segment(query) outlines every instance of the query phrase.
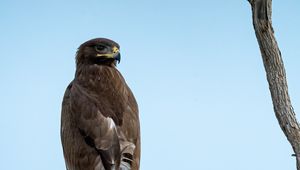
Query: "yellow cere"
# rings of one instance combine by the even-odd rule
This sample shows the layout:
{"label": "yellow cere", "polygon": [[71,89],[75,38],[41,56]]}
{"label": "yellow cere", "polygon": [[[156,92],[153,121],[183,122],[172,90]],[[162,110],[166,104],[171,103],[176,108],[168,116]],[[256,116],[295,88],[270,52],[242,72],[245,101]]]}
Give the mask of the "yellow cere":
{"label": "yellow cere", "polygon": [[112,51],[114,52],[112,53],[118,53],[119,51],[119,49],[115,46],[114,46]]}

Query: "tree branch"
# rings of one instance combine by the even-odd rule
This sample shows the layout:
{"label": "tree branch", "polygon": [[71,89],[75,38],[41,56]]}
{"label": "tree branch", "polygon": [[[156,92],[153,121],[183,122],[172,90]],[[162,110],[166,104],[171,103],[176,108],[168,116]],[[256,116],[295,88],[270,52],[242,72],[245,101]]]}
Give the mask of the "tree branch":
{"label": "tree branch", "polygon": [[295,115],[290,99],[288,92],[288,87],[286,78],[286,74],[283,62],[279,48],[277,42],[275,38],[271,20],[272,4],[272,0],[248,0],[251,5],[252,9],[253,24],[255,32],[262,56],[271,95],[273,103],[274,111],[279,123],[282,130],[286,136],[292,147],[295,153],[292,155],[297,157],[297,170],[300,170],[300,130],[299,125],[296,119]]}

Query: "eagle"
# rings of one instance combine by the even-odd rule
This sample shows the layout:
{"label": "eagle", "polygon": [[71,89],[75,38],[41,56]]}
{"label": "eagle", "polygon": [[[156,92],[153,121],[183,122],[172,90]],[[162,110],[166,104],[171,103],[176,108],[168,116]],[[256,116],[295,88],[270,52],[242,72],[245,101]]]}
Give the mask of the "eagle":
{"label": "eagle", "polygon": [[67,170],[139,170],[140,158],[140,128],[138,110],[138,105],[132,92],[126,83],[121,73],[117,70],[116,66],[120,61],[120,46],[114,41],[104,38],[97,38],[88,41],[79,46],[76,56],[76,68],[75,77],[67,87],[63,98],[61,114],[61,140],[63,148],[63,152]]}

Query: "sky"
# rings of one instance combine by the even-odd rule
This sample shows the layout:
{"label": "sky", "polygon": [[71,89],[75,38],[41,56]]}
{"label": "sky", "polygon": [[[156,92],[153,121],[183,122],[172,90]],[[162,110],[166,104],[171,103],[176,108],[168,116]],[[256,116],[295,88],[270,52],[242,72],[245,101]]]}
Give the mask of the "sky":
{"label": "sky", "polygon": [[[142,142],[141,170],[192,170],[266,170],[296,169],[292,149],[281,130],[275,117],[262,62],[251,19],[251,8],[246,0],[207,1],[199,0],[172,1],[168,0],[135,1],[131,0],[127,1],[116,0],[104,1],[97,0],[33,1],[0,0],[0,58],[0,94],[1,113],[0,126],[0,170],[65,170],[64,160],[60,140],[60,115],[62,98],[67,85],[74,78],[75,66],[75,53],[80,44],[92,38],[101,37],[112,39],[120,44],[122,60],[118,67],[132,90],[139,104]],[[300,56],[299,46],[300,42],[300,1],[296,0],[285,1],[273,0],[273,25],[286,68],[289,90],[295,112],[300,120]]]}

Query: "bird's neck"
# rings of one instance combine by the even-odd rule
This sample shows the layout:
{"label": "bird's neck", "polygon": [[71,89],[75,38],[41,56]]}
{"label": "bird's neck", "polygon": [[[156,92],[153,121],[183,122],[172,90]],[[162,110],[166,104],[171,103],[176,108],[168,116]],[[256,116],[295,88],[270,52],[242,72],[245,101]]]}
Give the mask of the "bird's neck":
{"label": "bird's neck", "polygon": [[110,66],[93,64],[93,65],[84,66],[80,67],[77,67],[75,77],[75,81],[77,81],[80,85],[84,87],[87,87],[91,90],[101,91],[110,89],[111,91],[116,92],[120,90],[123,90],[125,82],[124,78],[122,76],[115,66]]}

